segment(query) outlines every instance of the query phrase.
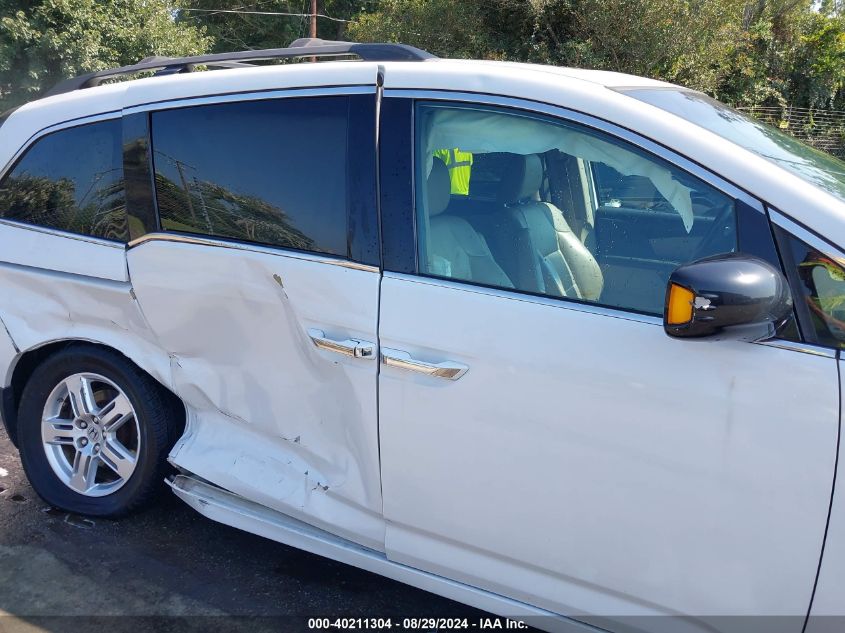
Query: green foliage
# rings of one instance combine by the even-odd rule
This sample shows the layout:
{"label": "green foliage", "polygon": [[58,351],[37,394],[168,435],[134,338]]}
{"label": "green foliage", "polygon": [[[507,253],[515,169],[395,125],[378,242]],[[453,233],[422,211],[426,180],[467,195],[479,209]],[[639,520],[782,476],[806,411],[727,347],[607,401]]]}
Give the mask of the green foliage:
{"label": "green foliage", "polygon": [[376,12],[359,16],[347,29],[355,38],[366,41],[385,40],[411,43],[444,56],[494,58],[604,69],[654,77],[696,88],[736,105],[780,105],[788,102],[801,107],[844,107],[845,35],[841,0],[694,0],[487,0],[483,3],[464,0],[383,0]]}
{"label": "green foliage", "polygon": [[599,68],[665,78],[712,90],[718,82],[721,58],[726,57],[742,14],[742,0],[721,0],[708,2],[696,0],[493,0],[483,3],[462,2],[458,0],[385,0],[377,13],[359,17],[348,30],[360,40],[401,40],[451,57],[482,57]]}
{"label": "green foliage", "polygon": [[198,53],[206,49],[210,42],[201,28],[176,23],[166,2],[138,0],[0,0],[0,109],[13,106],[31,99],[63,78],[105,68],[129,64],[151,55],[181,55]]}
{"label": "green foliage", "polygon": [[[178,2],[177,23],[193,26],[202,25],[213,40],[212,52],[284,47],[292,41],[309,35],[309,19],[305,16],[310,10],[310,2],[306,0],[256,0],[252,2],[241,0],[182,0]],[[345,37],[346,20],[366,11],[375,9],[380,3],[376,0],[319,0],[319,13],[338,19],[318,18],[318,37],[325,39],[341,39]]]}
{"label": "green foliage", "polygon": [[421,47],[435,54],[446,56],[483,58],[496,56],[494,34],[490,32],[479,3],[467,2],[461,3],[454,0],[383,0],[377,12],[361,15],[347,27],[349,34],[355,41],[379,41],[386,42],[397,41]]}
{"label": "green foliage", "polygon": [[303,7],[303,1],[272,0],[268,2],[245,3],[240,0],[186,0],[179,3],[177,22],[185,26],[202,25],[213,40],[211,52],[280,47],[301,36],[307,29],[304,18],[265,15],[228,13],[220,11],[247,11],[284,12],[288,13],[301,12]]}
{"label": "green foliage", "polygon": [[[845,1],[834,0],[319,0],[318,36],[327,39],[352,39],[362,41],[399,41],[416,45],[442,56],[508,60],[598,68],[654,77],[700,89],[733,105],[845,109]],[[0,108],[27,101],[60,79],[83,72],[130,63],[152,54],[174,55],[283,46],[308,33],[309,0],[0,0]]]}
{"label": "green foliage", "polygon": [[789,92],[794,100],[812,107],[843,107],[843,96],[842,91],[845,84],[845,18],[837,16],[827,16],[815,14],[806,17],[803,21],[800,34],[792,51],[791,60]]}

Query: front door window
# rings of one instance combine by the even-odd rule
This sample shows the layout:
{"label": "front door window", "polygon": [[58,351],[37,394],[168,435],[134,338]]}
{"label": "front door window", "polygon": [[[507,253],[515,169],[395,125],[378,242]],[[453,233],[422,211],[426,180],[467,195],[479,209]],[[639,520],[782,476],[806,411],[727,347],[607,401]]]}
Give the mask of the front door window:
{"label": "front door window", "polygon": [[508,110],[478,106],[424,104],[418,104],[417,165],[417,203],[420,272],[428,275],[552,297],[570,299],[661,315],[666,283],[672,270],[684,262],[737,249],[736,213],[733,199],[672,165],[629,144],[578,125]]}

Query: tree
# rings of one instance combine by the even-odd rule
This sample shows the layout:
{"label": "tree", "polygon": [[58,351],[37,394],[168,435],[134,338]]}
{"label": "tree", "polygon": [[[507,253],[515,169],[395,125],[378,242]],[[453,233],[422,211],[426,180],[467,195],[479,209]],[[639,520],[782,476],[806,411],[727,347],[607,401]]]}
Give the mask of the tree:
{"label": "tree", "polygon": [[418,46],[441,56],[483,58],[500,57],[495,37],[496,31],[485,18],[485,12],[479,3],[456,0],[383,0],[376,11],[359,15],[347,28],[351,38],[356,41],[395,41]]}
{"label": "tree", "polygon": [[[401,41],[443,56],[507,60],[603,69],[655,77],[698,89],[734,105],[845,109],[845,0],[468,0],[319,0],[318,37],[367,41]],[[150,55],[179,55],[285,46],[308,33],[310,0],[0,0],[0,71],[0,110],[37,96],[41,90],[70,75],[130,63]]]}
{"label": "tree", "polygon": [[34,99],[43,91],[62,79],[87,72],[134,63],[150,55],[175,56],[202,53],[211,43],[201,28],[175,22],[172,11],[166,2],[137,0],[0,0],[0,64],[0,110]]}
{"label": "tree", "polygon": [[597,68],[646,75],[685,83],[711,92],[719,82],[721,61],[727,54],[738,29],[744,4],[739,0],[491,0],[483,3],[469,3],[458,0],[384,0],[376,13],[359,16],[348,28],[355,38],[363,40],[398,40],[417,45],[439,54],[457,57],[480,57]]}
{"label": "tree", "polygon": [[793,104],[813,108],[841,108],[845,103],[843,92],[845,85],[845,18],[834,15],[824,15],[819,13],[806,16],[803,21],[801,31],[790,56],[789,89]]}
{"label": "tree", "polygon": [[354,38],[366,41],[384,40],[408,42],[444,56],[491,58],[611,70],[662,79],[704,91],[734,105],[793,105],[801,107],[845,107],[845,19],[842,15],[843,0],[607,0],[487,0],[482,3],[463,0],[382,0],[374,12],[358,15],[347,29]]}
{"label": "tree", "polygon": [[204,28],[213,41],[212,52],[282,47],[296,38],[307,34],[308,27],[306,19],[301,16],[269,15],[273,13],[301,13],[306,3],[301,0],[276,0],[248,2],[241,0],[183,0],[177,9],[177,22],[182,25]]}
{"label": "tree", "polygon": [[[310,0],[255,0],[251,2],[240,0],[180,0],[176,13],[179,24],[203,27],[213,39],[213,52],[285,47],[295,39],[308,36]],[[381,4],[379,0],[318,0],[318,37],[325,39],[344,39],[347,21],[359,14],[365,14]]]}

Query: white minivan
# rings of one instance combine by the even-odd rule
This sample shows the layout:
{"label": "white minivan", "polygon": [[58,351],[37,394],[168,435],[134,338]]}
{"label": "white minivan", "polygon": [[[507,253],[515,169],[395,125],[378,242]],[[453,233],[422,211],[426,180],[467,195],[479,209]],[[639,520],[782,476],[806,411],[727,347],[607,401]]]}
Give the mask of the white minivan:
{"label": "white minivan", "polygon": [[[845,165],[696,92],[662,82],[614,73],[497,62],[442,60],[409,46],[306,40],[289,48],[175,59],[158,58],[65,81],[40,99],[4,115],[0,136],[0,374],[2,418],[34,488],[48,504],[88,516],[122,516],[149,501],[163,481],[198,512],[216,520],[549,630],[822,632],[845,629],[845,481],[836,481],[841,411],[840,351],[845,341]],[[306,56],[321,63],[264,64]],[[153,71],[153,76],[115,83],[118,77]]]}

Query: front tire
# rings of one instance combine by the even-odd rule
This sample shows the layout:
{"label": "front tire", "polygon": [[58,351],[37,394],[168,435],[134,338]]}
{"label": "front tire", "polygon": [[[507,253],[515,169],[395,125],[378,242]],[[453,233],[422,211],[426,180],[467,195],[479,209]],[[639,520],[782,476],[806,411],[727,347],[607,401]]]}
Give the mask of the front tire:
{"label": "front tire", "polygon": [[18,413],[18,436],[23,467],[35,491],[50,505],[73,513],[101,517],[118,517],[138,509],[153,497],[163,478],[172,433],[175,423],[172,406],[162,388],[149,376],[116,352],[85,344],[74,344],[49,357],[35,370],[24,388]]}

